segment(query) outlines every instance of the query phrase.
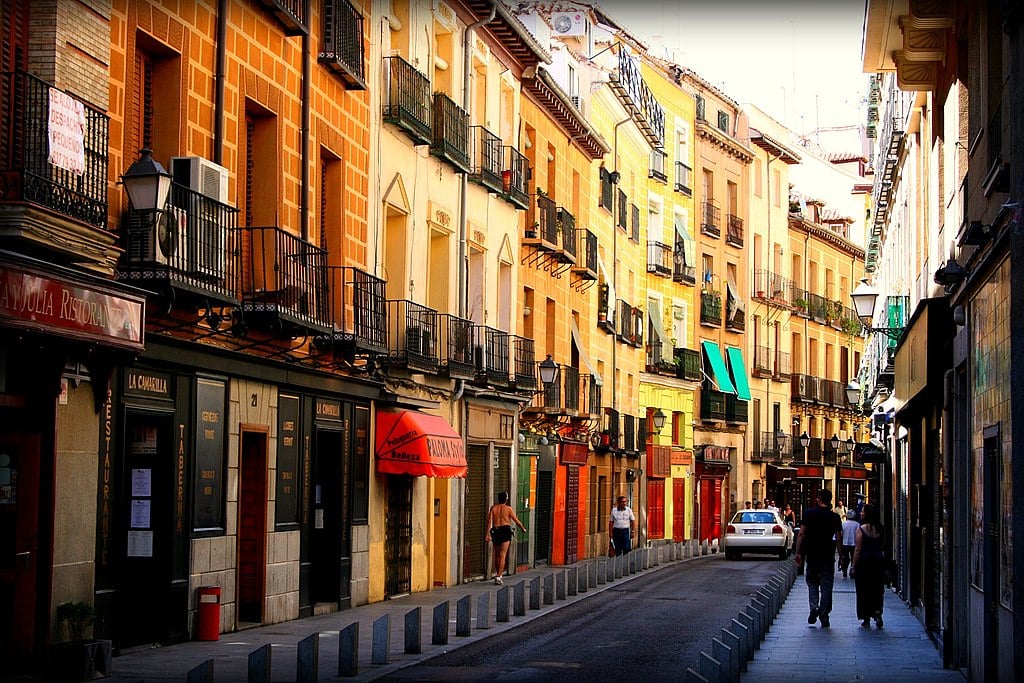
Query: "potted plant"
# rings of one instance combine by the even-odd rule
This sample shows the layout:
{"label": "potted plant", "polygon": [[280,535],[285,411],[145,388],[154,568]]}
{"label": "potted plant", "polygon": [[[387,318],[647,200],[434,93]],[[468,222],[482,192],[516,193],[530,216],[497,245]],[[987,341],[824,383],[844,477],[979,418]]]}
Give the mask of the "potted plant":
{"label": "potted plant", "polygon": [[799,314],[806,315],[808,310],[808,301],[804,298],[798,298],[794,300],[793,304]]}
{"label": "potted plant", "polygon": [[110,675],[111,640],[88,638],[87,634],[95,619],[96,613],[92,605],[83,601],[62,603],[56,607],[56,616],[60,630],[67,641],[53,644],[53,663],[59,675],[70,680],[87,680]]}

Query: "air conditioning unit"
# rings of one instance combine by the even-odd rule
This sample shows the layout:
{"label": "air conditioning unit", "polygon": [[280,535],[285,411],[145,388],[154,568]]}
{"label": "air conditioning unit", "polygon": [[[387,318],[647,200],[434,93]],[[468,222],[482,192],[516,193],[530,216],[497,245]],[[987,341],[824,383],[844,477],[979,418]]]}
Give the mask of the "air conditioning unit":
{"label": "air conditioning unit", "polygon": [[583,104],[582,99],[580,95],[571,95],[570,98],[571,101],[578,111],[579,110],[583,114]]}
{"label": "air conditioning unit", "polygon": [[583,12],[554,12],[551,16],[551,21],[552,31],[554,35],[565,36],[577,36],[586,34],[586,18]]}
{"label": "air conditioning unit", "polygon": [[174,182],[223,203],[228,203],[228,170],[222,166],[202,157],[196,156],[170,158],[171,167],[170,171]]}
{"label": "air conditioning unit", "polygon": [[164,211],[145,214],[135,212],[129,214],[127,253],[129,260],[133,262],[157,264],[183,270],[186,260],[186,241],[188,232],[186,211],[178,208],[170,208]]}
{"label": "air conditioning unit", "polygon": [[433,339],[431,327],[409,326],[406,329],[406,351],[407,355],[412,354],[423,357],[433,357]]}

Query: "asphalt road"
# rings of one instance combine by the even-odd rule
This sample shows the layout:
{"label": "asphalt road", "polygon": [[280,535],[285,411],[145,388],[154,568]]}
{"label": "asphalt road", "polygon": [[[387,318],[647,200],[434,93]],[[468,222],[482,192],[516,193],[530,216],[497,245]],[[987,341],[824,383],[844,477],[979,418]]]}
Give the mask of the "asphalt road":
{"label": "asphalt road", "polygon": [[756,557],[727,562],[720,554],[662,569],[621,584],[508,631],[401,670],[382,680],[403,681],[600,681],[683,681],[687,667],[696,668],[700,651],[711,651],[711,638],[721,636],[721,630],[729,624],[779,567],[779,560]]}

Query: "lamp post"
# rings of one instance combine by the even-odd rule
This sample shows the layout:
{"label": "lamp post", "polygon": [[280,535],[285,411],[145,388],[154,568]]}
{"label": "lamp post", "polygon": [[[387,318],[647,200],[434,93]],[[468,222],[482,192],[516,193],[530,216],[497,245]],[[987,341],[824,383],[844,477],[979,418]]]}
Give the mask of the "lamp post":
{"label": "lamp post", "polygon": [[659,434],[664,426],[666,421],[666,416],[659,407],[656,410],[652,417],[655,432]]}
{"label": "lamp post", "polygon": [[870,285],[867,278],[863,278],[858,286],[851,292],[850,296],[857,316],[868,332],[886,335],[890,339],[896,341],[902,337],[905,327],[872,327],[871,324],[874,318],[874,314],[879,294],[877,289]]}
{"label": "lamp post", "polygon": [[140,156],[125,172],[120,178],[127,191],[132,208],[138,211],[160,211],[165,207],[171,187],[171,176],[161,164],[152,158],[152,150],[144,147],[140,152]]}

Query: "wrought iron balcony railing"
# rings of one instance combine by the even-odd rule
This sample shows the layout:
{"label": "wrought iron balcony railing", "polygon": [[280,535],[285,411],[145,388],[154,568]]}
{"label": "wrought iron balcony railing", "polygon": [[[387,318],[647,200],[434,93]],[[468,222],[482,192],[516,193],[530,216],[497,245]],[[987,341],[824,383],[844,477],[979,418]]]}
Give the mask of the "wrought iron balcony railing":
{"label": "wrought iron balcony railing", "polygon": [[774,461],[778,462],[791,460],[792,456],[792,449],[793,437],[789,434],[766,431],[759,431],[755,446],[755,456],[751,459],[766,462]]}
{"label": "wrought iron balcony railing", "polygon": [[469,380],[475,379],[476,375],[474,360],[474,354],[473,333],[474,325],[472,321],[447,313],[438,315],[439,347],[439,363],[440,371],[451,378]]}
{"label": "wrought iron balcony railing", "polygon": [[673,250],[673,281],[682,283],[695,284],[696,280],[696,271],[695,266],[687,263],[685,244],[682,238],[677,238],[674,243]]}
{"label": "wrought iron balcony railing", "polygon": [[363,34],[363,18],[359,11],[347,0],[323,0],[323,40],[318,58],[318,62],[324,65],[339,76],[350,90],[365,90]]}
{"label": "wrought iron balcony railing", "polygon": [[384,57],[384,75],[385,79],[383,117],[384,122],[396,125],[408,135],[416,145],[429,144],[431,140],[432,126],[430,83],[427,77],[399,56]]}
{"label": "wrought iron balcony railing", "polygon": [[675,164],[675,177],[674,190],[688,196],[692,196],[692,170],[688,165],[678,160]]}
{"label": "wrought iron balcony railing", "polygon": [[541,249],[554,252],[558,247],[557,207],[554,201],[546,195],[538,193],[535,197],[535,201],[528,211],[526,225],[526,232],[524,242]]}
{"label": "wrought iron balcony railing", "polygon": [[514,370],[513,379],[516,390],[535,391],[538,385],[537,368],[535,354],[535,343],[533,339],[512,335],[511,346],[514,357]]}
{"label": "wrought iron balcony railing", "polygon": [[236,227],[238,210],[178,184],[172,184],[168,205],[163,211],[139,211],[129,206],[123,230],[123,245],[125,250],[118,268],[118,277],[141,288],[157,292],[168,286],[186,298],[178,301],[202,299],[233,305],[238,304],[239,276],[238,250],[229,240]]}
{"label": "wrought iron balcony railing", "polygon": [[700,353],[695,350],[687,348],[678,347],[674,349],[674,356],[676,365],[677,378],[693,381],[700,381],[702,378],[702,361]]}
{"label": "wrought iron balcony railing", "polygon": [[306,12],[306,3],[302,0],[261,0],[261,4],[266,8],[269,9],[284,29],[285,34],[291,36],[308,34],[308,18]]}
{"label": "wrought iron balcony railing", "polygon": [[772,354],[769,346],[755,346],[754,353],[754,361],[751,370],[753,376],[761,378],[767,378],[772,376]]}
{"label": "wrought iron balcony railing", "polygon": [[595,376],[588,374],[580,374],[580,393],[582,403],[580,407],[580,414],[592,418],[600,417],[602,411],[601,396],[601,385],[596,380]]}
{"label": "wrought iron balcony railing", "polygon": [[[108,115],[83,100],[23,71],[0,73],[0,185],[0,203],[33,204],[101,229],[108,229]],[[61,120],[64,124],[50,124]]]}
{"label": "wrought iron balcony railing", "polygon": [[504,163],[502,173],[502,191],[501,196],[519,209],[526,209],[529,205],[529,196],[527,192],[527,184],[530,170],[527,157],[511,146],[504,146]]}
{"label": "wrought iron balcony railing", "polygon": [[817,377],[804,374],[793,374],[791,378],[791,399],[807,402],[817,400],[818,391],[817,384],[818,386]]}
{"label": "wrought iron balcony railing", "polygon": [[665,163],[667,155],[662,149],[656,148],[651,151],[650,160],[649,177],[664,182],[668,181],[665,168]]}
{"label": "wrought iron balcony railing", "polygon": [[436,375],[440,365],[438,345],[439,331],[439,318],[438,311],[409,300],[387,300],[388,363],[397,367],[404,367],[411,372],[417,371]]}
{"label": "wrought iron balcony railing", "polygon": [[470,116],[449,97],[440,91],[433,95],[432,126],[433,137],[430,146],[431,154],[448,163],[458,172],[470,172],[469,130]]}
{"label": "wrought iron balcony railing", "polygon": [[726,243],[741,248],[744,244],[744,222],[742,218],[733,214],[728,214],[727,219],[727,228]]}
{"label": "wrought iron balcony railing", "polygon": [[724,421],[726,418],[726,394],[720,391],[704,387],[700,392],[701,397],[700,402],[701,414],[700,416],[702,420],[713,420]]}
{"label": "wrought iron balcony railing", "polygon": [[580,404],[580,374],[578,368],[570,365],[563,365],[561,368],[561,374],[563,381],[563,412],[568,415],[575,416],[579,414]]}
{"label": "wrought iron balcony railing", "polygon": [[477,382],[498,387],[508,387],[511,381],[510,368],[510,339],[511,335],[507,332],[488,326],[476,325],[474,329],[474,349]]}
{"label": "wrought iron balcony railing", "polygon": [[579,280],[594,281],[598,279],[598,242],[596,234],[587,229],[577,228],[577,235],[578,241],[582,252],[576,264],[571,270]]}
{"label": "wrought iron balcony railing", "polygon": [[638,63],[634,61],[628,50],[621,49],[618,56],[618,66],[610,76],[609,85],[638,127],[641,133],[652,148],[663,147],[664,141],[665,114],[663,108],[644,81]]}
{"label": "wrought iron balcony railing", "polygon": [[647,372],[651,373],[675,375],[676,370],[674,362],[670,359],[666,359],[664,355],[667,351],[664,344],[661,341],[655,340],[655,334],[650,334],[648,339],[653,339],[646,344],[646,360],[645,367]]}
{"label": "wrought iron balcony railing", "polygon": [[248,327],[295,337],[308,334],[323,336],[332,331],[330,316],[330,295],[326,251],[277,226],[243,226],[236,229],[236,242],[241,252],[241,296],[243,317]]}
{"label": "wrought iron balcony railing", "polygon": [[648,240],[647,245],[647,272],[667,277],[672,275],[674,266],[673,259],[673,250],[671,246],[661,242]]}
{"label": "wrought iron balcony railing", "polygon": [[637,452],[643,449],[644,444],[637,441],[637,418],[632,415],[624,414],[622,417],[622,432],[621,436],[620,447],[623,451],[632,452]]}
{"label": "wrought iron balcony railing", "polygon": [[783,308],[791,306],[794,289],[792,281],[778,274],[766,269],[758,269],[753,272],[752,296],[756,299],[767,303],[776,307]]}
{"label": "wrought iron balcony railing", "polygon": [[702,324],[717,326],[721,326],[722,322],[722,298],[720,292],[713,290],[703,290],[701,293],[701,305],[700,320]]}
{"label": "wrought iron balcony railing", "polygon": [[734,394],[726,392],[725,397],[726,401],[725,418],[727,422],[746,423],[748,420],[748,401],[739,398]]}
{"label": "wrought iron balcony railing", "polygon": [[558,240],[562,253],[559,260],[564,263],[575,264],[576,262],[578,249],[575,217],[564,207],[558,206],[556,210],[556,223],[558,234]]}
{"label": "wrought iron balcony railing", "polygon": [[781,381],[790,381],[792,372],[791,353],[780,351],[776,351],[775,360],[774,379]]}
{"label": "wrought iron balcony railing", "polygon": [[484,186],[490,191],[497,193],[502,193],[504,188],[503,177],[503,147],[501,138],[482,126],[470,126],[471,149],[470,153],[471,169],[468,178],[472,181]]}
{"label": "wrought iron balcony railing", "polygon": [[716,238],[720,237],[721,228],[720,227],[720,209],[714,201],[704,201],[702,209],[702,213],[701,230],[703,234]]}
{"label": "wrought iron balcony railing", "polygon": [[330,316],[333,326],[332,337],[320,339],[332,342],[336,353],[351,358],[358,354],[374,355],[387,353],[385,285],[384,280],[355,267],[345,266],[328,266],[329,287],[332,294]]}

